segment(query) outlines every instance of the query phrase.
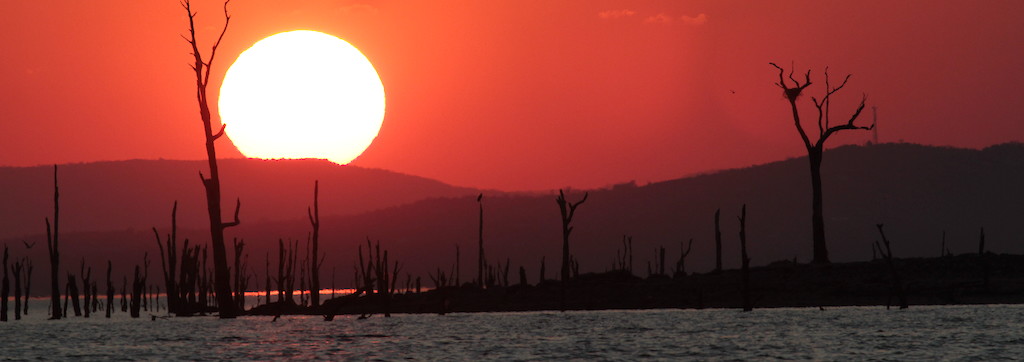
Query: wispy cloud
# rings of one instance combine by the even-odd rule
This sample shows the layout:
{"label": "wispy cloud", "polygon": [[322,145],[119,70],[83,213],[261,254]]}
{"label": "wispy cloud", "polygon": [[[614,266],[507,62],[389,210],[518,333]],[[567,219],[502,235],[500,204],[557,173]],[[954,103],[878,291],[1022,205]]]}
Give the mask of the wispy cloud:
{"label": "wispy cloud", "polygon": [[618,10],[610,10],[602,11],[598,13],[598,17],[605,19],[614,19],[628,17],[635,15],[636,13],[635,11],[626,9],[622,9]]}
{"label": "wispy cloud", "polygon": [[644,21],[647,23],[662,24],[668,24],[672,22],[673,18],[663,13],[659,13],[659,14],[647,17]]}
{"label": "wispy cloud", "polygon": [[686,23],[693,26],[699,26],[703,25],[707,23],[708,19],[707,15],[705,13],[701,13],[694,17],[683,15],[681,20]]}

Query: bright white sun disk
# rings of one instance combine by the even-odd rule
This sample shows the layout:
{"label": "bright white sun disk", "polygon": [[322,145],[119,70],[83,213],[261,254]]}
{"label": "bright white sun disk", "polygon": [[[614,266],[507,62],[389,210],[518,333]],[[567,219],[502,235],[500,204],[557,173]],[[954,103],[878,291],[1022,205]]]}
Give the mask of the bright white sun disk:
{"label": "bright white sun disk", "polygon": [[342,39],[315,31],[301,30],[276,34],[259,41],[240,55],[225,75],[219,99],[219,111],[222,121],[227,124],[226,133],[244,156],[259,158],[324,158],[345,165],[361,154],[376,137],[383,122],[385,107],[384,88],[377,73],[367,58],[357,49]]}

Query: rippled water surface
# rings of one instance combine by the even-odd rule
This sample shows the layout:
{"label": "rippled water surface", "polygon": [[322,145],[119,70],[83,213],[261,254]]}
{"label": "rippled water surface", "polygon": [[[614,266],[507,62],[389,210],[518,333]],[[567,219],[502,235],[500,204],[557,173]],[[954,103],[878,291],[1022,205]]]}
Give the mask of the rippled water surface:
{"label": "rippled water surface", "polygon": [[389,319],[377,316],[364,320],[341,316],[328,323],[319,317],[287,316],[273,323],[269,317],[245,317],[230,321],[208,318],[131,319],[121,312],[113,318],[76,318],[47,322],[40,307],[29,318],[0,324],[0,359],[310,359],[457,360],[480,359],[517,360],[555,359],[604,360],[660,359],[667,360],[765,359],[780,358],[802,360],[968,360],[1019,359],[1024,355],[1024,306],[1008,305],[916,307],[903,311],[872,307],[833,308],[822,312],[816,309],[763,309],[745,313],[734,310],[671,310],[498,313],[434,315],[396,315]]}

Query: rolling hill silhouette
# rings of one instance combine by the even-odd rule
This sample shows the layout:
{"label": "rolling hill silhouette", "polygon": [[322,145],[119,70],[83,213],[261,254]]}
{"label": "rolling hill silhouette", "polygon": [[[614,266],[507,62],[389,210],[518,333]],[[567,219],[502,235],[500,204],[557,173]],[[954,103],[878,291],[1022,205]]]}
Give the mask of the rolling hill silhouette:
{"label": "rolling hill silhouette", "polygon": [[[334,267],[337,286],[349,286],[356,247],[367,239],[380,240],[407,272],[429,284],[428,271],[455,265],[455,244],[461,245],[461,281],[469,281],[475,273],[477,215],[476,190],[454,187],[416,177],[310,161],[245,161],[224,162],[227,197],[242,194],[242,225],[228,230],[228,237],[244,238],[258,279],[262,280],[265,256],[275,261],[277,238],[297,240],[304,246],[309,227],[304,208],[311,203],[312,178],[321,178],[321,248],[326,254],[324,285],[329,287]],[[1024,145],[1013,143],[976,150],[903,144],[845,146],[827,151],[823,165],[826,229],[833,262],[865,260],[872,258],[871,244],[877,237],[876,223],[884,222],[896,257],[939,256],[942,233],[946,231],[947,245],[955,254],[976,252],[979,228],[985,226],[987,249],[999,253],[1024,253]],[[628,183],[591,191],[589,200],[577,212],[571,246],[583,272],[608,270],[625,234],[633,236],[635,273],[644,276],[657,246],[666,246],[669,265],[679,257],[681,243],[694,237],[693,251],[687,259],[688,271],[707,272],[714,264],[713,213],[721,207],[725,268],[738,267],[737,215],[742,204],[748,204],[748,246],[753,266],[780,260],[810,261],[810,193],[806,158],[796,158],[767,164],[642,185]],[[118,271],[140,262],[145,251],[155,254],[151,225],[167,233],[171,201],[180,199],[179,219],[188,219],[178,234],[200,242],[209,236],[203,227],[202,191],[197,178],[198,163],[179,161],[130,161],[62,166],[62,222],[70,225],[62,238],[67,261],[82,258],[94,266],[113,258]],[[554,199],[557,191],[529,194],[485,192],[485,247],[490,263],[510,261],[513,275],[521,264],[526,267],[529,282],[535,282],[542,257],[546,257],[548,278],[556,278],[560,253],[560,224]],[[14,235],[45,244],[41,219],[49,213],[51,192],[47,167],[23,169],[0,169],[4,199],[4,235],[13,249]],[[45,251],[32,250],[37,266],[45,263]],[[11,179],[32,179],[34,184],[12,183]],[[575,199],[583,193],[573,189],[568,198]]]}

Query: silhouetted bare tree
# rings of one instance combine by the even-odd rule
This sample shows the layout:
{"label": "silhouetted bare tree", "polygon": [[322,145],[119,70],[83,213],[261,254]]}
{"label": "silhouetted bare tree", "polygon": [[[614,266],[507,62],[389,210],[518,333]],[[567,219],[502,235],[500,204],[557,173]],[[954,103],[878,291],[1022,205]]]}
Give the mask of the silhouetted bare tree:
{"label": "silhouetted bare tree", "polygon": [[[15,320],[20,320],[21,316],[21,277],[24,264],[24,261],[16,261],[13,265],[11,270],[13,275],[14,283],[14,310]],[[29,302],[26,294],[26,296],[25,303]]]}
{"label": "silhouetted bare tree", "polygon": [[[162,273],[165,282],[165,286],[167,293],[167,308],[170,313],[181,313],[180,304],[181,306],[178,284],[175,277],[177,268],[176,217],[177,201],[175,201],[172,208],[171,217],[171,230],[164,242],[166,243],[166,255],[159,233],[155,227],[152,229],[159,249],[161,261]],[[187,245],[185,251],[187,254]]]}
{"label": "silhouetted bare tree", "polygon": [[563,241],[562,254],[561,277],[563,282],[570,280],[570,258],[569,237],[573,229],[571,223],[577,208],[588,199],[588,193],[585,193],[583,198],[579,201],[574,203],[566,201],[564,192],[560,189],[556,202],[559,206],[561,215]]}
{"label": "silhouetted bare tree", "polygon": [[739,234],[741,250],[741,285],[742,303],[743,311],[752,311],[752,303],[750,289],[750,281],[749,264],[750,260],[747,253],[746,232],[746,205],[744,204],[741,210],[741,215],[738,217],[740,225],[740,229]]}
{"label": "silhouetted bare tree", "polygon": [[80,269],[80,276],[82,280],[83,286],[83,300],[85,304],[84,313],[84,318],[89,318],[91,313],[91,306],[90,304],[92,299],[91,290],[91,267],[86,268],[84,258],[82,258]]}
{"label": "silhouetted bare tree", "polygon": [[674,273],[674,277],[682,277],[686,276],[685,259],[691,253],[693,240],[692,237],[689,241],[685,250],[682,247],[683,245],[681,241],[680,246],[680,250],[681,252],[680,257],[676,264],[676,269]]}
{"label": "silhouetted bare tree", "polygon": [[[233,240],[234,254],[234,280],[233,284],[234,288],[234,300],[236,307],[239,311],[244,311],[245,290],[247,289],[246,277],[248,265],[248,254],[244,254],[245,241],[236,239]],[[243,260],[243,254],[245,258]]]}
{"label": "silhouetted bare tree", "polygon": [[[210,176],[206,178],[200,171],[200,176],[206,192],[214,261],[214,285],[220,318],[233,318],[238,314],[232,299],[231,284],[224,237],[224,229],[240,224],[239,217],[240,200],[236,200],[236,205],[233,222],[223,222],[221,212],[221,199],[220,180],[215,145],[215,141],[224,135],[225,126],[223,123],[219,131],[213,132],[210,108],[208,102],[207,92],[210,76],[210,72],[217,49],[228,27],[230,16],[227,10],[228,0],[223,4],[225,20],[223,29],[211,49],[209,59],[203,60],[196,37],[194,18],[196,14],[192,11],[189,0],[184,0],[182,4],[189,16],[189,38],[185,39],[190,43],[195,62],[192,67],[196,75],[197,98],[204,129],[205,145],[207,153]],[[200,291],[205,297],[205,287]]]}
{"label": "silhouetted bare tree", "polygon": [[140,313],[142,286],[144,282],[140,271],[140,267],[136,264],[134,271],[134,277],[132,285],[132,291],[130,303],[130,316],[133,318],[139,318]]}
{"label": "silhouetted bare tree", "polygon": [[318,180],[316,180],[314,186],[314,201],[312,209],[306,208],[312,228],[311,245],[310,278],[310,298],[311,306],[315,308],[319,306],[320,302],[320,286],[319,271],[324,259],[319,256],[319,232],[320,224],[318,202]]}
{"label": "silhouetted bare tree", "polygon": [[[112,270],[112,263],[109,259],[106,277],[107,285],[107,294],[105,318],[110,318],[112,312],[114,308],[114,301],[115,289],[111,278]],[[172,296],[168,293],[168,300],[169,302]]]}
{"label": "silhouetted bare tree", "polygon": [[62,317],[60,305],[59,270],[59,233],[58,229],[59,225],[59,191],[57,181],[57,165],[54,165],[54,214],[52,228],[48,217],[46,218],[48,255],[49,255],[51,274],[51,315],[50,319],[56,320]]}
{"label": "silhouetted bare tree", "polygon": [[67,294],[71,299],[72,304],[74,313],[76,317],[82,315],[81,309],[81,305],[79,296],[79,292],[77,284],[77,280],[73,274],[69,273],[67,275]]}
{"label": "silhouetted bare tree", "polygon": [[[24,261],[25,267],[25,272],[24,279],[25,287],[23,295],[25,299],[25,303],[23,305],[23,315],[28,315],[29,306],[28,300],[30,296],[31,277],[33,269],[33,265],[32,261],[26,258]],[[30,248],[30,246],[27,247]]]}
{"label": "silhouetted bare tree", "polygon": [[[908,309],[908,304],[907,297],[899,274],[896,269],[893,261],[893,257],[889,240],[885,236],[883,228],[884,224],[877,224],[876,226],[880,233],[883,244],[878,246],[879,250],[886,262],[892,278],[892,291],[896,294],[900,304],[900,309]],[[882,245],[884,245],[884,250],[882,249]],[[876,239],[876,244],[879,244]]]}
{"label": "silhouetted bare tree", "polygon": [[[862,97],[858,106],[851,116],[843,123],[836,125],[831,125],[830,114],[831,97],[845,86],[850,78],[850,74],[846,76],[840,85],[835,87],[831,85],[827,66],[824,71],[825,87],[825,94],[820,100],[812,96],[812,101],[817,110],[817,140],[811,140],[801,122],[800,114],[797,104],[797,100],[805,89],[812,84],[810,70],[806,72],[802,83],[794,77],[794,72],[792,68],[787,77],[784,69],[773,63],[769,63],[778,70],[779,81],[775,84],[784,90],[784,94],[790,104],[795,126],[808,153],[812,188],[812,219],[813,263],[829,263],[824,226],[821,173],[821,168],[824,146],[829,137],[840,131],[849,130],[871,130],[875,125],[864,127],[853,124],[865,108],[866,95]],[[789,85],[787,78],[793,85]]]}
{"label": "silhouetted bare tree", "polygon": [[632,275],[633,256],[632,249],[632,236],[623,235],[622,242],[623,247],[622,251],[617,250],[616,260],[613,265],[613,269]]}

